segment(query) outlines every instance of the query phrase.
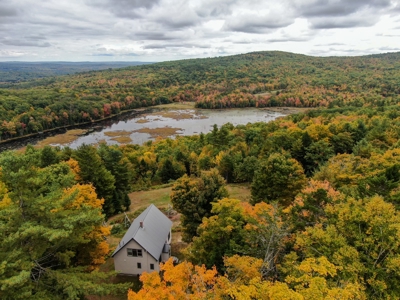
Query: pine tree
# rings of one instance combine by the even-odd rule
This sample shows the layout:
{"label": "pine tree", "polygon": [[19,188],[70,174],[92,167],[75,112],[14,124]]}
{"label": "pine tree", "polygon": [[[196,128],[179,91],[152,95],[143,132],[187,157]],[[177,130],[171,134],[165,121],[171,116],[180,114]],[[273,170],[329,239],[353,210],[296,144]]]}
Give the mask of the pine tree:
{"label": "pine tree", "polygon": [[97,195],[105,200],[103,210],[107,217],[112,215],[117,212],[119,203],[115,203],[114,199],[115,185],[115,179],[111,172],[107,170],[102,161],[100,156],[99,156],[95,147],[88,145],[82,145],[74,152],[73,157],[78,161],[80,169],[79,174],[82,180],[82,183],[92,183],[96,190]]}

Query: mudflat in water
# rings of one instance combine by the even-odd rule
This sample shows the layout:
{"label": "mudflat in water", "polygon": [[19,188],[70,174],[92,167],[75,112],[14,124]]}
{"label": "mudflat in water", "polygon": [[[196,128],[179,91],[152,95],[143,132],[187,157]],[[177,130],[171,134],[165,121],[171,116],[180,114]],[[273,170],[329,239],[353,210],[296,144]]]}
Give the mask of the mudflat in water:
{"label": "mudflat in water", "polygon": [[52,143],[52,145],[69,146],[75,149],[83,144],[97,144],[101,142],[105,142],[110,145],[113,144],[142,144],[147,141],[153,140],[159,136],[165,138],[180,135],[192,135],[210,132],[215,124],[219,127],[229,122],[235,125],[259,122],[268,122],[285,115],[281,113],[253,108],[247,108],[245,109],[211,110],[187,109],[176,109],[162,110],[132,118],[128,120],[120,121],[104,128],[100,131],[93,132],[88,135],[79,137],[73,141],[67,144],[62,144]]}

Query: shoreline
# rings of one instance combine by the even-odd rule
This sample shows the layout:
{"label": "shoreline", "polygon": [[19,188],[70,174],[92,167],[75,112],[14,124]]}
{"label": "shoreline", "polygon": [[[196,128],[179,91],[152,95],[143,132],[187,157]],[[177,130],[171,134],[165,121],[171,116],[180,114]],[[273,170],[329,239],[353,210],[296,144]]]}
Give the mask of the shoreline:
{"label": "shoreline", "polygon": [[131,116],[133,117],[142,114],[151,112],[154,107],[150,107],[134,109],[123,111],[118,114],[111,115],[107,117],[93,121],[76,124],[61,126],[41,131],[42,132],[33,133],[0,141],[0,152],[11,150],[15,150],[21,148],[30,144],[34,144],[43,139],[56,135],[65,133],[69,130],[78,129],[93,129],[93,131],[97,128],[96,124],[113,120],[117,120],[119,121],[123,120],[123,117]]}
{"label": "shoreline", "polygon": [[[186,102],[182,103],[173,103],[153,106],[128,110],[95,121],[78,124],[62,126],[27,135],[22,136],[0,141],[0,152],[11,150],[17,150],[25,147],[29,144],[36,145],[47,138],[67,133],[69,130],[80,129],[85,130],[80,134],[76,136],[78,137],[83,135],[87,135],[95,131],[102,130],[104,126],[109,125],[110,121],[122,121],[125,119],[130,119],[145,114],[149,114],[156,111],[175,110],[183,110],[187,109],[199,111],[209,111],[209,109],[200,109],[194,107],[194,102]],[[285,116],[298,113],[309,110],[311,108],[285,107],[267,107],[263,108],[255,108],[261,111],[277,112],[282,114]],[[229,108],[221,110],[231,110]],[[238,108],[242,110],[247,108]],[[255,107],[247,107],[251,109]]]}

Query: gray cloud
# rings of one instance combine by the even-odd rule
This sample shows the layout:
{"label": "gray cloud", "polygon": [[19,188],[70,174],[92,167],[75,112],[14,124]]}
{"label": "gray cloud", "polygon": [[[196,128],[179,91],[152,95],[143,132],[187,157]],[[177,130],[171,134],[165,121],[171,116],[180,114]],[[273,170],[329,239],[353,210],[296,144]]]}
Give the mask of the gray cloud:
{"label": "gray cloud", "polygon": [[400,47],[380,47],[379,50],[382,51],[400,51]]}
{"label": "gray cloud", "polygon": [[196,6],[195,10],[198,15],[199,16],[203,18],[212,17],[218,17],[231,15],[233,11],[233,5],[238,1],[236,0],[208,0],[204,1],[201,1],[201,3],[197,8]]}
{"label": "gray cloud", "polygon": [[262,16],[255,14],[251,15],[247,14],[245,15],[235,16],[226,22],[222,30],[231,31],[249,33],[264,33],[268,32],[272,29],[275,29],[285,27],[293,23],[294,19],[276,15],[268,15]]}
{"label": "gray cloud", "polygon": [[100,56],[107,57],[111,57],[115,56],[115,54],[109,53],[94,53],[90,55],[93,56]]}
{"label": "gray cloud", "polygon": [[172,36],[171,36],[164,32],[158,31],[160,32],[144,31],[140,31],[142,32],[137,32],[133,34],[131,38],[134,39],[138,38],[146,40],[174,40],[177,38]]}
{"label": "gray cloud", "polygon": [[51,47],[51,44],[48,42],[40,42],[33,40],[22,40],[12,39],[2,38],[4,39],[0,39],[0,43],[4,45],[20,46],[25,47],[31,47],[29,46],[36,47]]}
{"label": "gray cloud", "polygon": [[211,45],[209,44],[203,44],[185,43],[178,43],[176,44],[172,43],[169,44],[149,44],[144,46],[143,49],[158,49],[177,48],[200,48],[207,49],[211,47]]}
{"label": "gray cloud", "polygon": [[307,17],[323,17],[321,16],[329,17],[346,16],[354,13],[361,10],[366,9],[378,9],[387,8],[391,6],[391,0],[350,0],[352,1],[344,0],[321,0],[307,1],[301,0],[299,4],[295,6],[301,11],[301,15]]}
{"label": "gray cloud", "polygon": [[17,10],[11,7],[5,7],[0,5],[0,17],[4,18],[5,17],[9,17],[16,16],[17,14]]}
{"label": "gray cloud", "polygon": [[153,6],[158,4],[161,0],[87,0],[85,4],[96,7],[101,7],[108,10],[118,17],[127,18],[141,18],[143,13],[141,9],[150,10]]}
{"label": "gray cloud", "polygon": [[26,39],[31,40],[40,41],[48,39],[44,36],[35,35],[31,35],[29,36],[25,36]]}
{"label": "gray cloud", "polygon": [[372,26],[378,22],[377,18],[373,16],[368,18],[355,16],[351,17],[343,18],[345,17],[331,18],[319,18],[312,21],[312,29],[322,29],[343,28],[366,27]]}
{"label": "gray cloud", "polygon": [[308,19],[313,29],[353,28],[356,27],[367,27],[376,24],[379,20],[382,12],[388,12],[392,9],[393,5],[391,0],[353,0],[349,1],[345,0],[295,0],[294,6],[298,12],[299,16],[303,17]]}
{"label": "gray cloud", "polygon": [[149,20],[152,21],[162,27],[164,30],[167,29],[177,30],[195,26],[202,21],[200,17],[193,11],[189,9],[185,8],[180,9],[178,6],[173,9],[169,10],[165,10],[160,13],[154,17],[152,16],[149,17]]}

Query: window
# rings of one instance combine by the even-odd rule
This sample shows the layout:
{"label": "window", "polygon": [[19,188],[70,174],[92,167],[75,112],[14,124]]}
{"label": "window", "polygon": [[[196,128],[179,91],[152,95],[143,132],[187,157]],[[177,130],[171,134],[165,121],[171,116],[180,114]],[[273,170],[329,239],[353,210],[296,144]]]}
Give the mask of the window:
{"label": "window", "polygon": [[150,264],[150,269],[153,270],[154,270],[154,264]]}
{"label": "window", "polygon": [[141,269],[141,263],[137,263],[137,268],[140,269]]}
{"label": "window", "polygon": [[127,248],[127,255],[133,257],[140,257],[144,256],[142,254],[142,249],[137,249]]}

